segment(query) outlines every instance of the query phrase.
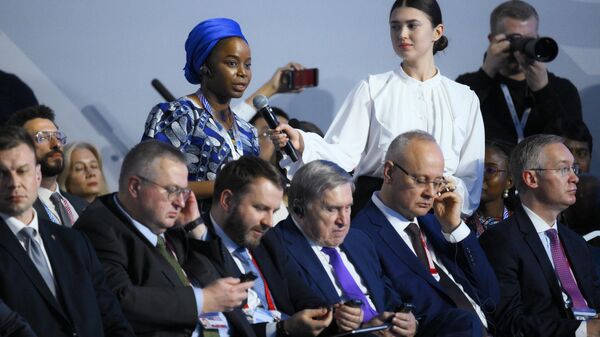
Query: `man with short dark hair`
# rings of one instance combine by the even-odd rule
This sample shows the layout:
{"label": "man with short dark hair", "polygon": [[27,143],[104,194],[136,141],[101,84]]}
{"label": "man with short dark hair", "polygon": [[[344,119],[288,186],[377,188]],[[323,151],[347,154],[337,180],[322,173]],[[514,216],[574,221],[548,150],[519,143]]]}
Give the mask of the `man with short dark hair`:
{"label": "man with short dark hair", "polygon": [[119,192],[98,197],[81,215],[75,226],[89,237],[106,271],[108,284],[119,300],[125,313],[138,336],[199,336],[203,333],[254,337],[253,332],[238,307],[246,297],[246,290],[253,284],[233,278],[220,278],[206,257],[192,253],[185,231],[198,228],[200,215],[195,197],[188,187],[188,173],[184,154],[170,145],[154,140],[149,140],[136,145],[124,158],[119,179]]}
{"label": "man with short dark hair", "polygon": [[[403,300],[416,305],[415,317],[421,317],[421,323],[434,324],[443,317],[451,320],[456,334],[481,336],[486,330],[493,335],[494,328],[491,314],[499,297],[496,278],[475,235],[461,219],[461,200],[453,185],[444,179],[444,158],[439,146],[430,134],[416,130],[401,134],[392,141],[386,154],[383,174],[384,182],[380,191],[374,193],[369,203],[352,221],[352,227],[363,230],[375,243],[385,273],[391,280],[395,290],[401,295]],[[452,326],[446,326],[446,331],[453,332]],[[434,214],[428,214],[432,208]],[[463,320],[455,318],[465,316]]]}
{"label": "man with short dark hair", "polygon": [[582,121],[581,101],[577,89],[569,80],[558,77],[547,71],[545,63],[533,59],[518,51],[512,51],[510,40],[516,38],[538,38],[539,17],[534,7],[524,1],[512,0],[498,5],[491,14],[490,22],[489,45],[481,68],[476,72],[464,74],[458,77],[456,81],[471,86],[479,98],[487,139],[503,140],[515,144],[527,136],[547,132],[546,128],[554,121]]}
{"label": "man with short dark hair", "polygon": [[563,143],[564,139],[558,136],[541,134],[529,137],[515,147],[511,155],[510,170],[521,201],[511,217],[488,230],[480,237],[480,241],[498,277],[501,297],[495,314],[500,336],[600,336],[600,321],[595,314],[600,308],[600,282],[587,245],[583,238],[558,222],[557,215],[575,202],[579,171],[569,150]]}
{"label": "man with short dark hair", "polygon": [[64,170],[64,157],[63,150],[67,137],[58,127],[55,122],[55,114],[50,108],[44,105],[38,105],[14,112],[6,124],[10,125],[19,126],[24,128],[34,141],[36,158],[41,167],[42,178],[38,194],[38,200],[33,204],[40,218],[71,227],[88,203],[83,199],[60,190],[57,181],[58,175]]}
{"label": "man with short dark hair", "polygon": [[274,166],[257,157],[244,156],[223,166],[216,179],[212,204],[210,212],[205,218],[207,229],[203,241],[195,240],[193,248],[210,257],[222,276],[238,277],[243,274],[253,273],[256,278],[254,285],[248,294],[248,300],[243,309],[259,336],[316,336],[329,326],[332,320],[332,315],[326,308],[326,303],[309,288],[298,275],[297,267],[293,264],[277,236],[270,229],[273,225],[273,214],[280,206],[283,195],[284,184],[283,179]]}
{"label": "man with short dark hair", "polygon": [[77,336],[97,337],[110,336],[134,336],[115,297],[106,284],[104,272],[93,249],[85,236],[79,232],[39,218],[32,206],[37,197],[37,191],[41,178],[40,166],[36,162],[33,141],[23,129],[15,127],[0,128],[0,298],[13,310],[25,318],[38,336],[68,337]]}
{"label": "man with short dark hair", "polygon": [[589,173],[592,158],[593,148],[593,138],[585,122],[581,121],[569,121],[565,122],[561,121],[557,121],[552,127],[547,130],[547,134],[553,134],[566,138],[564,143],[574,156],[575,162],[579,167],[581,173]]}

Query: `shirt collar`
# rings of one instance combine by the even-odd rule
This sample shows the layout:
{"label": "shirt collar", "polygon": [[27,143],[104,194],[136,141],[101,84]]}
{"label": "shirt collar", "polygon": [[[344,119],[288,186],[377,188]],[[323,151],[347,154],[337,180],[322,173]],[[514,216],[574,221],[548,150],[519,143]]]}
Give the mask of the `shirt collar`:
{"label": "shirt collar", "polygon": [[537,233],[543,233],[548,230],[551,229],[556,229],[558,232],[558,226],[556,226],[556,219],[552,225],[548,225],[545,221],[534,212],[530,209],[524,205],[522,205],[526,213],[532,222],[535,228]]}
{"label": "shirt collar", "polygon": [[398,74],[400,78],[402,78],[405,83],[420,86],[427,87],[432,86],[440,82],[442,76],[440,70],[436,66],[436,74],[431,78],[424,81],[421,81],[411,77],[407,74],[405,72],[403,69],[401,63],[398,68],[397,73]]}
{"label": "shirt collar", "polygon": [[39,224],[37,215],[36,210],[32,208],[34,214],[32,220],[29,224],[25,224],[16,218],[0,212],[0,216],[6,223],[15,236],[24,228],[27,227],[34,228],[37,233],[39,233]]}
{"label": "shirt collar", "polygon": [[[120,203],[118,199],[116,192],[113,196],[115,202],[120,211],[129,219],[137,230],[154,246],[156,246],[158,242],[158,238],[157,234],[153,233],[148,227],[142,224],[133,218],[123,207]],[[163,234],[160,235],[163,236]]]}
{"label": "shirt collar", "polygon": [[418,225],[417,219],[411,220],[413,221],[407,219],[402,215],[389,207],[382,202],[379,196],[379,191],[373,192],[373,194],[371,199],[376,206],[383,214],[393,227],[403,231],[407,228],[410,223],[415,223]]}
{"label": "shirt collar", "polygon": [[233,241],[229,237],[223,230],[219,224],[216,221],[212,215],[212,213],[209,213],[210,219],[213,224],[214,230],[215,230],[215,234],[220,238],[230,254],[234,255],[233,254],[236,249],[240,248],[240,246]]}

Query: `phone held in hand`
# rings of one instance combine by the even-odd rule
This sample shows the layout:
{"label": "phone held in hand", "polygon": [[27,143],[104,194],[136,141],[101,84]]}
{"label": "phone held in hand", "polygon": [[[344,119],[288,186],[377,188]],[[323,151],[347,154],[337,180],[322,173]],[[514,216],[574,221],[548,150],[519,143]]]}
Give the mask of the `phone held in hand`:
{"label": "phone held in hand", "polygon": [[411,313],[415,308],[415,307],[412,303],[408,303],[406,302],[396,307],[395,312],[404,313]]}
{"label": "phone held in hand", "polygon": [[287,70],[283,71],[282,76],[282,82],[288,90],[295,90],[304,88],[309,87],[316,87],[318,84],[318,75],[319,73],[318,68],[308,68],[310,69],[294,70]]}
{"label": "phone held in hand", "polygon": [[250,272],[240,275],[240,282],[242,283],[250,281],[255,281],[253,280],[257,279],[257,275],[254,272],[250,271]]}

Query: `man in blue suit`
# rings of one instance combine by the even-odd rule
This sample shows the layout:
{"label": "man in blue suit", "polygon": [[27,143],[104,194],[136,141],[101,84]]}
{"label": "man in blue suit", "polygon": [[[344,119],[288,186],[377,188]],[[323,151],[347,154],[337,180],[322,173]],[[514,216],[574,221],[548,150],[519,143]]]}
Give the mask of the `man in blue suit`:
{"label": "man in blue suit", "polygon": [[81,232],[40,219],[32,206],[37,197],[37,191],[41,177],[40,166],[36,163],[33,141],[23,129],[14,127],[0,128],[0,296],[6,305],[23,317],[37,335],[59,337],[84,336],[88,337],[119,336],[135,336],[125,318],[115,297],[106,284],[104,272],[90,243]]}
{"label": "man in blue suit", "polygon": [[[500,336],[600,336],[600,322],[598,318],[590,319],[600,308],[600,281],[596,273],[590,251],[582,237],[557,221],[560,212],[575,203],[578,179],[577,175],[579,168],[575,165],[573,156],[563,143],[565,139],[552,135],[537,135],[526,138],[514,148],[510,161],[510,169],[521,200],[512,217],[494,226],[480,237],[481,243],[498,277],[501,295],[496,316]],[[577,320],[585,318],[584,313],[588,313],[587,321]]]}
{"label": "man in blue suit", "polygon": [[[450,319],[454,316],[468,315],[471,326],[459,327],[460,323],[465,324],[465,320],[455,320],[453,324],[458,324],[453,329],[459,335],[475,336],[485,334],[489,331],[494,334],[490,318],[499,297],[498,285],[493,271],[475,237],[461,219],[461,201],[452,183],[444,179],[444,158],[438,145],[432,136],[422,131],[411,131],[400,135],[391,143],[386,155],[383,173],[384,181],[381,191],[375,192],[371,200],[352,222],[352,226],[363,230],[375,243],[385,273],[392,281],[394,288],[405,301],[415,304],[416,308],[415,314],[422,324],[436,324],[440,316]],[[433,208],[435,215],[427,213]]]}
{"label": "man in blue suit", "polygon": [[[303,166],[294,176],[288,194],[292,210],[291,216],[279,223],[274,229],[280,236],[290,256],[299,265],[300,277],[329,304],[335,307],[334,316],[341,330],[354,330],[364,323],[368,325],[377,325],[386,320],[395,324],[389,332],[398,336],[414,336],[416,329],[416,321],[412,313],[392,313],[401,300],[383,274],[374,246],[363,232],[350,229],[350,214],[354,184],[351,176],[333,162],[318,160]],[[362,300],[362,306],[355,308],[341,303],[350,300]]]}

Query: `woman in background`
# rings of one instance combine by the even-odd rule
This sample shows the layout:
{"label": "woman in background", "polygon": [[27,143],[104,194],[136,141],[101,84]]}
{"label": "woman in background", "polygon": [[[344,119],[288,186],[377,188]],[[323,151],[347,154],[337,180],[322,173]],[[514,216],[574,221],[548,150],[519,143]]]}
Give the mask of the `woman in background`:
{"label": "woman in background", "polygon": [[83,142],[77,142],[66,145],[64,149],[64,169],[58,178],[60,189],[68,192],[84,199],[89,203],[93,202],[97,196],[108,193],[108,189],[102,166],[102,160],[99,151],[91,144]]}
{"label": "woman in background", "polygon": [[512,214],[507,207],[506,201],[510,197],[513,184],[509,169],[509,158],[508,151],[504,150],[503,147],[496,143],[486,143],[484,170],[481,199],[478,209],[471,217],[467,219],[466,224],[475,232],[478,238],[485,230],[508,217]]}
{"label": "woman in background", "polygon": [[251,51],[238,23],[228,18],[215,18],[202,21],[190,32],[185,44],[186,55],[185,76],[189,83],[200,85],[197,91],[172,102],[158,104],[151,110],[146,123],[143,139],[153,138],[171,144],[183,152],[187,156],[189,185],[200,200],[212,197],[215,177],[221,166],[244,155],[259,155],[259,145],[255,128],[232,112],[230,104],[232,98],[240,98],[248,86],[252,77],[251,66]]}
{"label": "woman in background", "polygon": [[400,67],[382,74],[372,75],[361,81],[348,96],[323,139],[315,134],[301,132],[286,125],[280,125],[270,138],[278,145],[283,147],[289,138],[302,156],[302,160],[290,165],[288,172],[293,173],[303,164],[318,159],[331,160],[349,172],[354,170],[356,185],[353,214],[369,201],[373,192],[381,188],[385,153],[392,140],[401,133],[416,129],[425,131],[433,135],[442,149],[445,159],[445,176],[447,176],[463,199],[462,214],[469,215],[476,209],[480,199],[484,151],[484,129],[477,96],[467,87],[441,75],[440,70],[435,66],[434,54],[446,48],[448,41],[444,34],[441,11],[436,0],[398,0],[393,4],[389,16],[390,35],[393,49],[401,59]]}

